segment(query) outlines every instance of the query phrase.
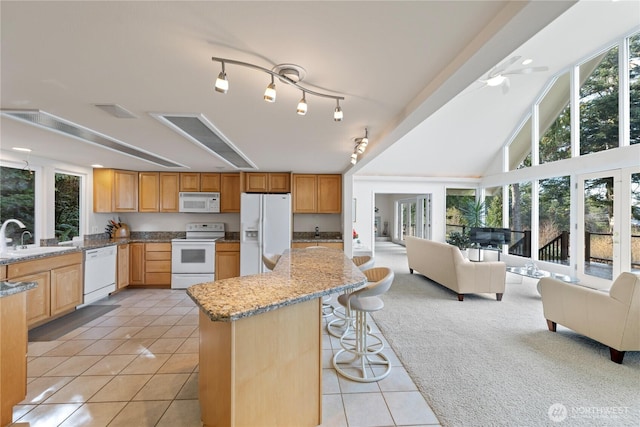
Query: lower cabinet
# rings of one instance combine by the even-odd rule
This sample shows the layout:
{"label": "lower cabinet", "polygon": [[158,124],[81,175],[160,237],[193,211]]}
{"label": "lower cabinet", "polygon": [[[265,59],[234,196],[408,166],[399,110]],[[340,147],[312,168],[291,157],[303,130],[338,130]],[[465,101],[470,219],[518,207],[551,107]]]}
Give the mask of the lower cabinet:
{"label": "lower cabinet", "polygon": [[5,426],[11,424],[13,416],[13,406],[19,404],[26,396],[27,384],[27,324],[25,316],[26,308],[26,291],[0,298],[0,408],[0,426]]}
{"label": "lower cabinet", "polygon": [[171,282],[171,243],[131,243],[129,246],[129,285],[170,286]]}
{"label": "lower cabinet", "polygon": [[215,279],[218,280],[240,276],[240,243],[228,242],[226,243],[222,242],[220,243],[216,243],[215,268]]}
{"label": "lower cabinet", "polygon": [[117,270],[116,287],[118,290],[128,286],[129,282],[129,267],[130,263],[129,244],[123,244],[118,246],[117,251]]}
{"label": "lower cabinet", "polygon": [[31,328],[44,323],[49,320],[74,310],[76,306],[83,303],[83,259],[82,252],[64,255],[48,257],[40,260],[18,262],[8,265],[8,278],[13,281],[21,281],[36,282],[39,286],[26,292],[26,300],[27,326]]}

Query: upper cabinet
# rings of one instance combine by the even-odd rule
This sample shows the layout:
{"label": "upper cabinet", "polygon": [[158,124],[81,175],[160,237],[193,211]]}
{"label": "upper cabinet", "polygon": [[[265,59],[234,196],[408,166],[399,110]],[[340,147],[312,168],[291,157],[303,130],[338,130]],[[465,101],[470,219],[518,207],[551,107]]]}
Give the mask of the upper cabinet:
{"label": "upper cabinet", "polygon": [[341,213],[342,192],[341,175],[337,174],[323,174],[319,175],[311,174],[293,174],[293,189],[292,193],[293,203],[293,213]]}
{"label": "upper cabinet", "polygon": [[94,212],[138,212],[138,172],[113,169],[94,169],[93,174],[93,208]]}
{"label": "upper cabinet", "polygon": [[178,203],[179,173],[165,172],[139,172],[139,195],[138,212],[179,212],[179,207]]}
{"label": "upper cabinet", "polygon": [[240,173],[220,173],[220,213],[236,213],[240,212]]}
{"label": "upper cabinet", "polygon": [[220,173],[212,173],[204,172],[200,173],[196,172],[184,172],[180,174],[180,192],[221,192],[220,179]]}
{"label": "upper cabinet", "polygon": [[251,193],[290,193],[290,188],[291,174],[284,172],[271,173],[263,172],[249,172],[244,174],[244,192]]}

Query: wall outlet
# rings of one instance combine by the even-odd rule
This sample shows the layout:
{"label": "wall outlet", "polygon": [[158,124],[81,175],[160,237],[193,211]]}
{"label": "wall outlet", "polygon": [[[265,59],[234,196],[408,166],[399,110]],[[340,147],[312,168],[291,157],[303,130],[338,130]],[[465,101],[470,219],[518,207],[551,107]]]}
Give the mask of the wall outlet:
{"label": "wall outlet", "polygon": [[98,226],[92,226],[91,230],[92,234],[98,233],[99,231],[99,230]]}

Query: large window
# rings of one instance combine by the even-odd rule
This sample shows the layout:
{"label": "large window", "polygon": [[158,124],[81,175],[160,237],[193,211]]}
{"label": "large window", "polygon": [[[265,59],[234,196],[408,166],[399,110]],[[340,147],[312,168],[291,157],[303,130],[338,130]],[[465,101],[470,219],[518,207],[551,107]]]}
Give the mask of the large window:
{"label": "large window", "polygon": [[581,85],[579,92],[580,106],[580,154],[582,155],[619,147],[619,85],[618,46],[580,65],[579,69]]}
{"label": "large window", "polygon": [[569,265],[570,259],[569,233],[570,227],[570,176],[539,180],[539,221],[538,240],[539,244],[538,259],[546,261]]}
{"label": "large window", "polygon": [[530,182],[522,182],[509,185],[509,227],[512,233],[511,244],[509,249],[509,253],[516,255],[527,257],[531,257],[531,201],[532,187]]}
{"label": "large window", "polygon": [[6,231],[6,236],[12,240],[8,245],[21,244],[24,240],[24,244],[33,244],[36,232],[35,225],[35,190],[36,172],[28,167],[23,168],[19,168],[8,166],[0,166],[0,218],[3,223],[8,219],[16,219],[21,221],[25,225],[26,229],[22,230],[17,225],[12,223],[7,226]]}
{"label": "large window", "polygon": [[80,222],[80,199],[81,177],[76,175],[72,175],[63,173],[55,173],[55,236],[60,242],[71,240],[74,236],[79,236]]}
{"label": "large window", "polygon": [[571,158],[571,148],[570,95],[570,75],[568,72],[558,77],[539,105],[540,139],[539,146],[539,155],[540,163],[545,163],[558,160]]}

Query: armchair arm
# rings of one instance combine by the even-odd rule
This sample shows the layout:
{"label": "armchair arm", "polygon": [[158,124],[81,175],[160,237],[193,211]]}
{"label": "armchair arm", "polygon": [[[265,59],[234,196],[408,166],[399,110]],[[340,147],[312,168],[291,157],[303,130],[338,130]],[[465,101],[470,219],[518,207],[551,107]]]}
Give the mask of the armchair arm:
{"label": "armchair arm", "polygon": [[473,262],[468,260],[464,260],[456,264],[456,270],[458,282],[459,293],[473,293],[477,292],[482,293],[504,293],[506,277],[506,265],[503,261],[481,262]]}

